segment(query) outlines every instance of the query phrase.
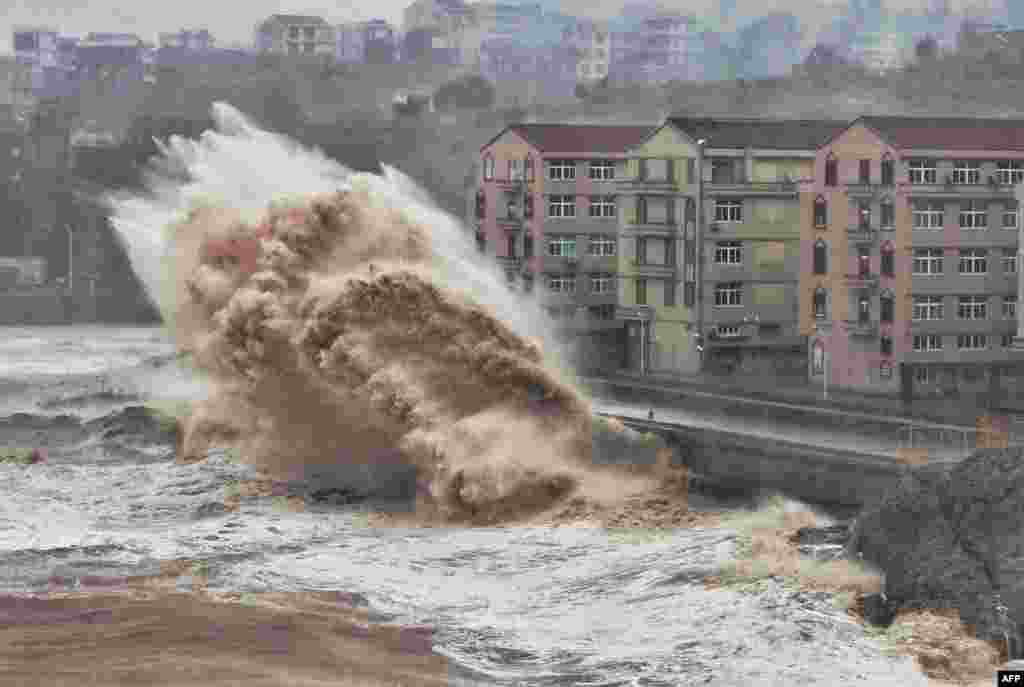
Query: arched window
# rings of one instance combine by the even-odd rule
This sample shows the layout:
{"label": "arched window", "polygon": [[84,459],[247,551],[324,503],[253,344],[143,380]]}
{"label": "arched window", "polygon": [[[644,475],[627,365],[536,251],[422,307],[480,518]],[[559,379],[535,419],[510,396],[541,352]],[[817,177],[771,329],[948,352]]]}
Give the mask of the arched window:
{"label": "arched window", "polygon": [[887,152],[882,156],[881,167],[881,182],[882,186],[890,187],[894,186],[894,162],[891,155]]}
{"label": "arched window", "polygon": [[820,239],[814,243],[813,264],[813,270],[815,275],[823,275],[827,273],[827,245],[824,241]]}
{"label": "arched window", "polygon": [[882,245],[881,250],[880,271],[883,276],[895,277],[895,268],[894,249],[891,241],[887,241]]}
{"label": "arched window", "polygon": [[823,228],[827,227],[828,220],[827,213],[827,204],[823,196],[818,195],[814,202],[814,224],[816,228]]}
{"label": "arched window", "polygon": [[827,319],[827,291],[821,287],[815,288],[813,299],[813,314],[816,319]]}
{"label": "arched window", "polygon": [[495,162],[492,155],[486,155],[484,159],[483,170],[483,177],[484,181],[489,181],[494,179],[495,167]]}
{"label": "arched window", "polygon": [[834,187],[838,185],[838,160],[830,151],[825,163],[825,185],[828,186]]}
{"label": "arched window", "polygon": [[887,289],[882,292],[880,299],[880,321],[883,323],[892,323],[894,320],[894,304],[895,300],[893,292]]}

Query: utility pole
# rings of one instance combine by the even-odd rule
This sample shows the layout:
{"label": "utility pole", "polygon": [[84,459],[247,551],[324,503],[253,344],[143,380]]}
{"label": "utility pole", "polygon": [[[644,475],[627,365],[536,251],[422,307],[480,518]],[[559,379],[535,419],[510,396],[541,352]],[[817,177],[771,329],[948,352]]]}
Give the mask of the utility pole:
{"label": "utility pole", "polygon": [[68,235],[68,289],[70,293],[73,289],[74,278],[73,265],[73,234],[71,226],[68,224],[64,224]]}
{"label": "utility pole", "polygon": [[703,264],[704,246],[703,241],[706,224],[703,181],[704,165],[704,150],[707,140],[702,138],[697,141],[697,151],[696,170],[698,191],[697,204],[697,215],[695,243],[695,305],[697,310],[698,372],[703,372],[705,359],[704,350],[706,343],[704,339],[704,322],[703,313],[704,309]]}

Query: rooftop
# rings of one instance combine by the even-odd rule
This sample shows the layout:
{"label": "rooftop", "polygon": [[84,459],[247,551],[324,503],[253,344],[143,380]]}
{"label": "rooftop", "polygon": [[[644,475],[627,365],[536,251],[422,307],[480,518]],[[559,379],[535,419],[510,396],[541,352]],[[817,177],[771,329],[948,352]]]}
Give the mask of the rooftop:
{"label": "rooftop", "polygon": [[708,148],[742,148],[789,150],[816,150],[846,128],[850,124],[844,121],[814,120],[740,119],[677,117],[671,117],[668,121],[695,140],[705,139]]}
{"label": "rooftop", "polygon": [[328,24],[322,17],[310,15],[274,14],[260,24],[260,28],[265,27],[272,23],[276,23],[292,25],[309,25],[313,24],[323,26],[328,26]]}
{"label": "rooftop", "polygon": [[656,127],[654,126],[599,125],[556,124],[516,124],[508,127],[483,147],[487,147],[508,130],[514,131],[544,153],[577,153],[582,152],[605,153],[621,153],[638,144]]}
{"label": "rooftop", "polygon": [[965,149],[982,150],[1024,150],[1024,119],[979,118],[886,116],[865,116],[858,120],[878,133],[882,138],[895,147],[902,148]]}

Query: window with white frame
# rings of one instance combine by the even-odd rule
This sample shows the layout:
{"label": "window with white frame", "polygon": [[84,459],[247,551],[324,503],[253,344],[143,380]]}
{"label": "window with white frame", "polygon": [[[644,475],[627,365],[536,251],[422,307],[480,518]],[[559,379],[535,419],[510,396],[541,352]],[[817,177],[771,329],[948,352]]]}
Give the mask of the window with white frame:
{"label": "window with white frame", "polygon": [[589,163],[589,178],[593,180],[598,180],[605,181],[614,180],[615,176],[615,165],[614,161],[606,160],[596,160]]}
{"label": "window with white frame", "polygon": [[721,307],[729,307],[742,306],[742,283],[737,282],[716,283],[714,295],[715,301],[715,305]]}
{"label": "window with white frame", "polygon": [[548,216],[552,218],[574,218],[576,215],[576,210],[575,197],[571,195],[549,195],[548,212]]}
{"label": "window with white frame", "polygon": [[595,294],[603,294],[612,293],[614,290],[614,278],[612,275],[604,274],[599,275],[593,275],[591,278],[591,292]]}
{"label": "window with white frame", "polygon": [[999,161],[997,168],[997,179],[1000,184],[1005,185],[1015,185],[1024,182],[1024,162],[1017,160],[1011,161]]}
{"label": "window with white frame", "polygon": [[987,274],[988,270],[988,253],[987,249],[977,248],[968,248],[966,249],[961,249],[959,255],[959,273],[966,275],[976,275]]}
{"label": "window with white frame", "polygon": [[609,237],[596,237],[589,240],[588,254],[592,256],[603,257],[615,256],[616,252],[616,239]]}
{"label": "window with white frame", "polygon": [[988,208],[986,203],[978,200],[965,200],[960,203],[959,218],[960,227],[966,229],[982,229],[987,228],[987,224]]}
{"label": "window with white frame", "polygon": [[1002,269],[1004,274],[1015,274],[1017,271],[1017,259],[1016,250],[1009,248],[1004,248],[1002,252]]}
{"label": "window with white frame", "polygon": [[913,229],[938,229],[942,228],[944,220],[944,204],[940,201],[915,201],[912,210]]}
{"label": "window with white frame", "polygon": [[553,181],[568,181],[575,180],[576,176],[576,169],[574,160],[552,160],[548,162],[548,178]]}
{"label": "window with white frame", "polygon": [[715,222],[739,223],[743,221],[742,214],[743,203],[739,200],[717,200],[715,206]]}
{"label": "window with white frame", "polygon": [[715,244],[714,260],[715,264],[724,265],[740,265],[742,262],[742,244],[738,241],[722,241]]}
{"label": "window with white frame", "polygon": [[733,338],[741,336],[741,327],[734,325],[718,325],[716,328],[716,333],[719,338]]}
{"label": "window with white frame", "polygon": [[1004,319],[1016,319],[1017,298],[1016,294],[1002,296],[1002,315]]}
{"label": "window with white frame", "polygon": [[981,180],[980,170],[981,166],[980,161],[974,160],[959,160],[954,163],[953,178],[953,184],[963,185],[978,184]]}
{"label": "window with white frame", "polygon": [[908,176],[910,184],[933,184],[937,183],[937,168],[934,160],[911,160],[908,165]]}
{"label": "window with white frame", "polygon": [[604,195],[600,196],[590,196],[589,216],[592,218],[614,218],[617,216],[616,211],[616,198],[612,195]]}
{"label": "window with white frame", "polygon": [[929,352],[942,350],[943,346],[942,337],[938,335],[914,335],[912,343],[914,352]]}
{"label": "window with white frame", "polygon": [[493,180],[495,172],[495,161],[493,157],[489,155],[484,158],[483,173],[483,177],[485,181]]}
{"label": "window with white frame", "polygon": [[559,237],[548,240],[548,255],[552,257],[573,258],[577,258],[576,245],[576,239],[567,237]]}
{"label": "window with white frame", "polygon": [[525,179],[524,172],[523,160],[519,159],[511,159],[508,161],[509,169],[509,174],[508,176],[509,180],[516,181]]}
{"label": "window with white frame", "polygon": [[987,297],[983,296],[960,296],[958,300],[958,319],[967,320],[974,320],[987,319]]}
{"label": "window with white frame", "polygon": [[914,296],[912,303],[912,319],[916,321],[939,320],[944,319],[944,309],[943,298],[940,296]]}
{"label": "window with white frame", "polygon": [[957,338],[957,343],[958,349],[962,351],[971,350],[983,350],[987,348],[987,336],[983,334],[960,334]]}
{"label": "window with white frame", "polygon": [[1009,229],[1016,229],[1018,222],[1018,203],[1015,201],[1006,201],[1004,204],[1001,215],[1002,215],[1002,227]]}
{"label": "window with white frame", "polygon": [[816,319],[826,319],[827,315],[827,291],[821,287],[815,289],[813,300],[813,314]]}
{"label": "window with white frame", "polygon": [[555,293],[575,293],[576,281],[576,277],[557,275],[559,276],[549,276],[548,281],[548,291]]}
{"label": "window with white frame", "polygon": [[941,275],[943,272],[944,260],[944,253],[942,248],[926,248],[924,249],[915,249],[913,255],[913,275]]}

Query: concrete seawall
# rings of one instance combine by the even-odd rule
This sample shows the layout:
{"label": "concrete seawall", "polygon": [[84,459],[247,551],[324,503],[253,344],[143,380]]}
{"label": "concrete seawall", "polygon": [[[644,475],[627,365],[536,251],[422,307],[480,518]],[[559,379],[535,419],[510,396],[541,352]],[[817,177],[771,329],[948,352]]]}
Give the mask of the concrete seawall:
{"label": "concrete seawall", "polygon": [[849,451],[765,439],[733,432],[676,426],[664,423],[640,421],[619,417],[625,425],[642,432],[652,432],[661,436],[672,446],[678,464],[686,465],[693,473],[725,488],[748,492],[777,491],[796,499],[830,508],[857,509],[867,501],[879,496],[898,479],[906,467],[895,460]]}

